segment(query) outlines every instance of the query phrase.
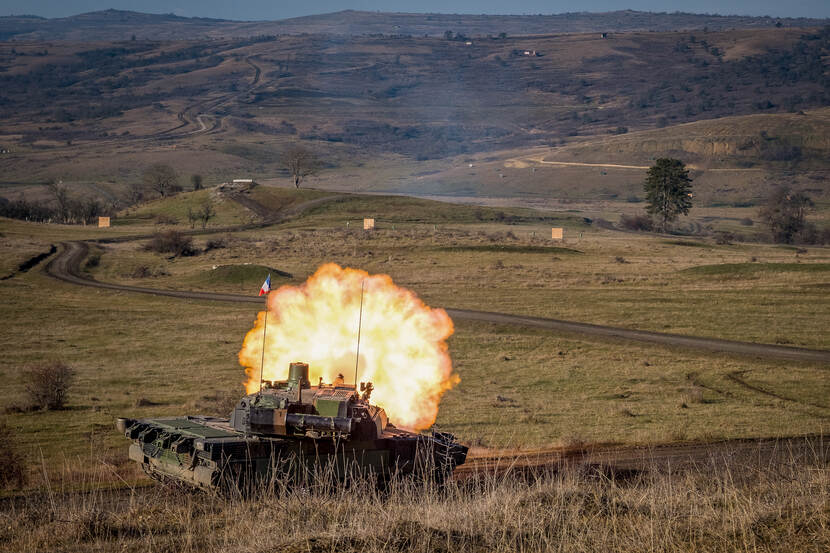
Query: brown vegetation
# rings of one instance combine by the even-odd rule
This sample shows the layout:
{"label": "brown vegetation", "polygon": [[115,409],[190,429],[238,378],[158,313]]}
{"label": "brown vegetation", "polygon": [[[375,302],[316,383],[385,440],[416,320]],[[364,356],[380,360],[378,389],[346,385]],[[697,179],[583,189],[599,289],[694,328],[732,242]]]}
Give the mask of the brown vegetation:
{"label": "brown vegetation", "polygon": [[174,230],[167,230],[167,231],[156,233],[150,241],[146,244],[145,249],[159,253],[169,253],[174,256],[187,256],[194,255],[196,251],[193,246],[191,237],[181,232]]}
{"label": "brown vegetation", "polygon": [[70,388],[74,379],[75,371],[69,366],[62,362],[57,361],[52,363],[32,366],[24,370],[23,374],[24,386],[32,407],[47,410],[63,409]]}
{"label": "brown vegetation", "polygon": [[830,547],[828,496],[830,492],[830,473],[822,456],[805,459],[785,455],[775,462],[752,460],[727,455],[685,472],[615,472],[598,467],[544,471],[536,474],[482,472],[440,487],[398,481],[379,492],[370,481],[359,479],[345,487],[318,473],[300,487],[279,480],[247,500],[190,493],[158,486],[111,492],[98,490],[83,494],[51,492],[19,499],[15,508],[2,514],[4,550],[11,552],[99,550],[243,551],[446,552],[521,551],[737,551],[822,551]]}
{"label": "brown vegetation", "polygon": [[26,482],[27,470],[24,459],[20,452],[15,433],[5,422],[0,421],[0,461],[0,489],[16,486],[18,488],[22,488]]}
{"label": "brown vegetation", "polygon": [[[10,61],[0,80],[5,95],[0,110],[9,133],[21,133],[16,147],[35,150],[99,142],[128,142],[149,135],[183,139],[202,130],[194,114],[231,122],[224,131],[297,141],[351,145],[351,150],[339,152],[345,159],[365,149],[403,154],[416,159],[431,159],[497,149],[571,142],[574,136],[617,134],[729,115],[792,112],[827,105],[826,80],[820,60],[826,55],[830,32],[779,30],[754,31],[630,33],[605,39],[596,34],[476,38],[473,43],[409,36],[338,37],[325,40],[310,36],[194,42],[61,45],[40,59],[10,47],[0,50]],[[759,128],[752,137],[743,137],[740,155],[787,164],[811,157],[811,141],[759,134]],[[225,139],[225,144],[210,144],[210,151],[223,151],[256,164],[275,159],[273,147]],[[145,120],[125,136],[124,124],[132,116]],[[771,47],[759,50],[742,48],[757,41],[763,35]],[[169,133],[190,124],[184,135]],[[252,56],[258,72],[251,76]]]}
{"label": "brown vegetation", "polygon": [[162,198],[177,193],[183,189],[179,183],[179,177],[175,170],[170,166],[166,164],[157,163],[147,168],[142,175],[142,179],[145,186],[155,192]]}
{"label": "brown vegetation", "polygon": [[647,215],[630,215],[622,214],[620,217],[620,226],[625,229],[636,231],[652,231],[654,227],[654,221]]}

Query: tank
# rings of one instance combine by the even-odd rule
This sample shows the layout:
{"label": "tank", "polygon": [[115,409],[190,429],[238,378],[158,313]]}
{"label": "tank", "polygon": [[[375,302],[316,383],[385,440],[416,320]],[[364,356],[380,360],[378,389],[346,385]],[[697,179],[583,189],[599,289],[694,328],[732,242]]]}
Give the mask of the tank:
{"label": "tank", "polygon": [[199,416],[147,419],[118,418],[115,425],[130,441],[129,458],[137,462],[149,476],[164,482],[175,482],[207,490],[242,490],[277,480],[303,482],[325,472],[341,482],[356,474],[374,477],[381,484],[397,476],[422,478],[442,483],[456,467],[465,462],[468,449],[448,433],[436,432],[421,434],[397,428],[388,420],[384,409],[370,403],[373,383],[361,383],[359,393],[355,386],[345,386],[340,376],[334,383],[310,385],[308,364],[290,363],[288,381],[264,381],[259,392],[242,397],[228,418]]}

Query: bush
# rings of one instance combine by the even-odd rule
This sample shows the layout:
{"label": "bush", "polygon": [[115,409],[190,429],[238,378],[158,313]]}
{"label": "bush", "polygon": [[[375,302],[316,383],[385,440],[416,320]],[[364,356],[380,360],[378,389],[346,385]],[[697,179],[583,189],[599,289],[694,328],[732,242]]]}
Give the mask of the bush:
{"label": "bush", "polygon": [[822,245],[830,243],[830,227],[819,229],[816,225],[811,222],[805,222],[803,228],[798,234],[795,241],[798,243],[814,245]]}
{"label": "bush", "polygon": [[131,273],[132,278],[146,278],[152,276],[152,272],[147,265],[141,265],[136,267],[132,274]]}
{"label": "bush", "polygon": [[158,214],[155,219],[155,224],[160,225],[176,225],[179,223],[178,219],[172,216],[165,214]]}
{"label": "bush", "polygon": [[615,225],[611,222],[605,219],[601,218],[597,218],[592,220],[591,224],[594,226],[605,229],[616,229]]}
{"label": "bush", "polygon": [[50,364],[33,366],[25,370],[23,374],[25,389],[33,407],[48,410],[56,410],[64,407],[69,389],[74,379],[74,369],[61,362],[55,362]]}
{"label": "bush", "polygon": [[192,238],[178,231],[172,230],[168,230],[160,233],[156,233],[150,241],[145,247],[148,251],[153,251],[159,253],[170,253],[174,256],[190,256],[196,253],[192,243]]}
{"label": "bush", "polygon": [[636,231],[649,231],[653,230],[654,226],[653,220],[648,215],[639,215],[629,216],[622,214],[620,220],[620,226],[625,229]]}
{"label": "bush", "polygon": [[2,447],[0,447],[0,474],[0,489],[8,488],[11,484],[15,484],[17,488],[22,488],[26,481],[25,462],[22,455],[18,451],[16,443],[16,437],[12,429],[4,423],[0,421],[0,443],[2,443]]}
{"label": "bush", "polygon": [[716,243],[720,245],[730,245],[736,240],[736,236],[732,232],[726,231],[716,231],[714,235]]}
{"label": "bush", "polygon": [[227,247],[227,240],[224,238],[215,238],[207,241],[205,248],[205,252],[217,249],[222,249]]}
{"label": "bush", "polygon": [[85,264],[85,269],[88,270],[100,266],[101,255],[100,253],[96,253],[89,256]]}

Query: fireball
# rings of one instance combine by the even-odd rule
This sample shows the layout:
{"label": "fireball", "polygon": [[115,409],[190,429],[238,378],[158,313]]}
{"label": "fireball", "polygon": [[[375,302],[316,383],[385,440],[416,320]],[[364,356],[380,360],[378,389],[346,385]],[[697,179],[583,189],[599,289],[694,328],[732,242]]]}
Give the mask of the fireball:
{"label": "fireball", "polygon": [[[460,380],[453,370],[446,343],[453,330],[452,321],[444,310],[427,307],[413,292],[395,285],[389,275],[370,275],[366,272],[331,263],[321,266],[303,285],[295,286],[285,285],[268,295],[266,311],[260,312],[254,326],[246,335],[239,357],[240,364],[246,368],[248,393],[255,393],[260,388],[260,380],[283,380],[287,378],[289,364],[295,360],[309,363],[312,385],[320,378],[328,384],[342,374],[347,384],[355,383],[355,367],[357,362],[357,382],[373,382],[372,402],[385,409],[391,421],[401,427],[418,430],[430,427],[436,419],[441,396]],[[360,335],[358,356],[358,330]]]}

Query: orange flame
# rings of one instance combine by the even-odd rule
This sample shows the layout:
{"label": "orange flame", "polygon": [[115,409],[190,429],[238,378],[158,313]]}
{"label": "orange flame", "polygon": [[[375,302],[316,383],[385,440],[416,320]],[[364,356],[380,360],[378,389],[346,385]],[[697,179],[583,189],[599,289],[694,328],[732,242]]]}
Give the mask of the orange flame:
{"label": "orange flame", "polygon": [[[413,292],[395,285],[389,275],[370,275],[366,272],[331,263],[323,265],[301,286],[283,286],[268,295],[267,306],[268,315],[262,378],[266,380],[286,380],[290,362],[301,361],[309,364],[312,385],[321,377],[326,384],[332,382],[342,373],[347,383],[353,383],[362,285],[363,302],[358,380],[374,382],[372,402],[384,408],[392,421],[399,426],[418,430],[430,427],[436,419],[441,396],[460,380],[453,372],[445,341],[453,332],[452,321],[443,309],[433,309],[425,305]],[[248,332],[239,355],[239,361],[246,369],[248,394],[259,390],[265,313],[260,311],[253,329]]]}

